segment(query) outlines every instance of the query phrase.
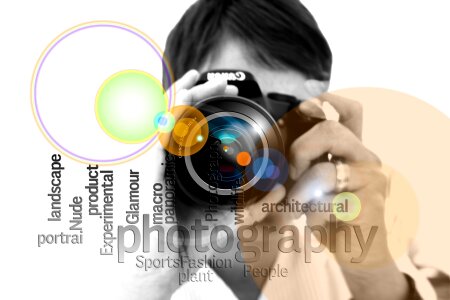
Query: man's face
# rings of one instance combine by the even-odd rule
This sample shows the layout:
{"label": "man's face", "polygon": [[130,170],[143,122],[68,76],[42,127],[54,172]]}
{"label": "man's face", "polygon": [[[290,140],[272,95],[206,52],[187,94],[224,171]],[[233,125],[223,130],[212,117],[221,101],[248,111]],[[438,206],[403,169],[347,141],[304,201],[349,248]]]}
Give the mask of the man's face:
{"label": "man's face", "polygon": [[[257,62],[252,58],[252,54],[244,44],[238,41],[226,38],[222,45],[213,53],[207,57],[206,62],[197,69],[201,73],[211,70],[220,69],[237,69],[250,72],[254,76],[264,95],[273,92],[294,96],[298,99],[307,99],[315,96],[307,87],[308,78],[301,73],[292,69],[281,67],[277,69],[268,67]],[[234,223],[234,213],[229,210],[223,210],[213,215],[218,221],[207,223],[211,229],[218,225],[226,225],[236,230]],[[186,209],[190,211],[184,216],[183,225],[188,227],[193,225],[196,219],[204,219],[204,212],[200,209],[191,209],[187,206]],[[187,250],[191,256],[200,255],[192,248]],[[209,234],[205,233],[205,240],[201,242],[207,245]],[[237,247],[234,250],[229,252],[233,254],[237,251]],[[190,246],[195,243],[191,240]],[[216,252],[215,255],[221,255]]]}
{"label": "man's face", "polygon": [[199,68],[200,73],[210,70],[219,69],[237,69],[247,71],[254,75],[264,95],[271,92],[295,96],[298,99],[307,99],[315,95],[309,90],[308,90],[305,83],[308,81],[305,75],[292,69],[281,67],[277,69],[265,66],[255,61],[252,57],[252,53],[248,51],[248,47],[239,41],[228,38],[207,58],[206,63]]}

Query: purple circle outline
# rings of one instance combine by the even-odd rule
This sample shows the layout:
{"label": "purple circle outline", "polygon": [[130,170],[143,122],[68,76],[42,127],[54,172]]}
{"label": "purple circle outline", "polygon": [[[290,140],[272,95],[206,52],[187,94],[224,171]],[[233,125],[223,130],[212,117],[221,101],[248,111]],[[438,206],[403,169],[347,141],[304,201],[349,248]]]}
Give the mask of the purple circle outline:
{"label": "purple circle outline", "polygon": [[[161,60],[166,76],[169,80],[169,87],[171,84],[171,76],[168,70],[167,64],[162,56],[152,43],[139,33],[124,27],[118,25],[105,23],[107,24],[94,24],[80,27],[66,34],[56,41],[45,54],[38,67],[34,82],[34,103],[36,114],[43,129],[48,137],[61,149],[72,156],[86,161],[93,162],[106,163],[117,162],[133,156],[144,150],[152,144],[157,137],[156,135],[140,148],[132,153],[123,157],[112,159],[91,159],[77,154],[70,151],[57,142],[49,132],[43,122],[39,110],[37,102],[37,88],[40,71],[44,63],[48,56],[57,45],[65,39],[73,34],[83,30],[98,27],[106,27],[124,30],[138,37],[151,47]],[[172,89],[169,89],[169,108],[171,107],[172,99]]]}

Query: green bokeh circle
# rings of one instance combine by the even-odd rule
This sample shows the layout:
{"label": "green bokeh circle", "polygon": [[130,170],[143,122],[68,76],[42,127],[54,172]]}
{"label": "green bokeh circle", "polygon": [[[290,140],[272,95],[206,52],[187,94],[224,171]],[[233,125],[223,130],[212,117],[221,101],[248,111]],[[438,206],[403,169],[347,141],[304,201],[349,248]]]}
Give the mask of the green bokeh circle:
{"label": "green bokeh circle", "polygon": [[158,129],[154,121],[158,114],[167,112],[167,99],[161,84],[156,78],[145,72],[138,70],[125,70],[114,74],[104,81],[97,94],[95,104],[95,111],[97,120],[101,127],[108,135],[114,139],[124,143],[141,143],[147,141],[157,133]]}
{"label": "green bokeh circle", "polygon": [[[361,202],[357,195],[350,192],[344,192],[338,194],[334,197],[332,202],[333,212],[335,214],[336,218],[344,222],[351,221],[357,218],[361,211]],[[345,207],[347,211],[341,211],[337,209],[340,204],[340,208]]]}

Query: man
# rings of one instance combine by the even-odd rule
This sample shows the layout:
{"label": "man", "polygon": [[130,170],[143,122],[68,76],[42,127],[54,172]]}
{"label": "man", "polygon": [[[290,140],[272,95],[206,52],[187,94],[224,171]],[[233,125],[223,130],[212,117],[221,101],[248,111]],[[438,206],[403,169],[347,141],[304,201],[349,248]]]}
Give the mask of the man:
{"label": "man", "polygon": [[[166,47],[166,55],[172,66],[178,94],[178,102],[192,103],[216,95],[237,95],[240,91],[225,80],[210,81],[202,85],[196,85],[200,73],[210,70],[233,69],[244,70],[253,74],[264,95],[273,92],[293,96],[298,99],[317,99],[303,102],[298,108],[306,115],[315,115],[323,102],[328,102],[339,114],[339,122],[327,120],[321,122],[293,142],[289,150],[289,177],[296,183],[288,189],[279,185],[256,204],[246,207],[247,222],[261,232],[266,225],[280,227],[287,224],[302,227],[328,223],[329,214],[307,214],[307,225],[285,214],[261,213],[261,207],[258,203],[280,203],[287,198],[306,203],[312,200],[312,196],[306,192],[311,185],[318,182],[324,199],[330,199],[343,190],[354,193],[361,199],[361,213],[359,217],[346,223],[361,229],[361,234],[366,238],[371,236],[372,228],[377,227],[369,254],[355,266],[350,261],[361,248],[355,235],[347,246],[344,234],[337,235],[337,249],[332,260],[329,255],[306,264],[298,255],[285,255],[272,250],[256,262],[249,263],[254,269],[279,265],[288,266],[288,279],[271,280],[268,276],[251,275],[246,277],[246,264],[234,261],[231,269],[214,268],[215,282],[209,283],[219,295],[233,295],[240,299],[258,299],[262,294],[270,299],[291,299],[295,297],[309,299],[400,299],[419,298],[418,283],[397,267],[389,251],[384,220],[384,207],[388,181],[381,171],[379,158],[362,144],[362,109],[359,103],[325,93],[331,74],[331,52],[312,15],[298,0],[199,0],[185,14],[169,36]],[[178,221],[185,227],[194,226],[194,219],[201,218],[202,213],[198,208],[177,202]],[[175,298],[201,297],[202,290],[190,288],[191,283],[186,283],[174,293]],[[218,221],[208,226],[233,223],[234,215],[228,211],[217,214]],[[314,162],[327,153],[340,158],[345,162]],[[268,236],[269,244],[276,243],[282,236],[274,235]],[[197,257],[196,249],[192,247],[185,251],[191,257]],[[262,247],[264,241],[261,234],[254,244]],[[163,78],[167,89],[169,83],[168,78]],[[344,186],[340,181],[344,176]],[[177,199],[184,196],[177,194]]]}

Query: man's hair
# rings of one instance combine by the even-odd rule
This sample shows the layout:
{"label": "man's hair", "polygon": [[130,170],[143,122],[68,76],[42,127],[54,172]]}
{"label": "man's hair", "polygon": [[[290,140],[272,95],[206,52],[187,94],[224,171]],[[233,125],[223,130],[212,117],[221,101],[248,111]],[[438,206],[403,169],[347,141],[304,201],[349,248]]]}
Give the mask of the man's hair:
{"label": "man's hair", "polygon": [[[173,80],[178,80],[187,70],[199,68],[208,56],[218,47],[226,36],[237,39],[248,46],[255,61],[272,68],[292,68],[304,74],[308,77],[321,80],[328,80],[330,76],[332,59],[331,51],[327,42],[310,12],[297,0],[199,0],[190,7],[169,35],[166,45],[165,54],[172,68],[174,76]],[[164,85],[167,89],[168,79],[164,73]]]}

